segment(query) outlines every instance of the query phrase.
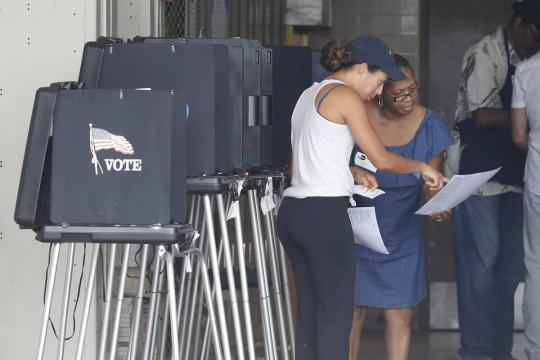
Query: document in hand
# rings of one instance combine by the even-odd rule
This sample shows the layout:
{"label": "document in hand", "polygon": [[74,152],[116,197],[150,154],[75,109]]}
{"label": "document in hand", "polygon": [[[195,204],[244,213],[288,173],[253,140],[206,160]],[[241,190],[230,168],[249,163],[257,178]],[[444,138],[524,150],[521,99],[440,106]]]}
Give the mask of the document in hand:
{"label": "document in hand", "polygon": [[389,254],[389,253],[382,239],[377,221],[374,207],[354,207],[352,208],[348,208],[348,213],[351,223],[356,243],[365,246],[374,251],[384,254]]}
{"label": "document in hand", "polygon": [[491,179],[501,168],[498,168],[490,171],[466,175],[457,175],[453,176],[446,186],[429,201],[414,214],[423,215],[430,215],[436,212],[453,208],[473,194],[479,187]]}
{"label": "document in hand", "polygon": [[385,192],[380,189],[378,189],[371,191],[369,189],[362,185],[354,185],[353,189],[353,193],[371,199],[373,199],[380,195],[385,194]]}

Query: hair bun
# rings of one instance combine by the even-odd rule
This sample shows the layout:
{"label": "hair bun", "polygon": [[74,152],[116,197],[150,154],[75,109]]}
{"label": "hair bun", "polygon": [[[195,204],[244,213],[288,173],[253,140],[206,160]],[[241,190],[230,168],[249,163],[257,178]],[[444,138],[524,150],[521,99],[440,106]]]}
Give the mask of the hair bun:
{"label": "hair bun", "polygon": [[321,63],[328,71],[335,72],[339,70],[345,64],[351,63],[350,62],[352,52],[345,40],[339,42],[335,40],[330,40],[324,47],[321,54]]}

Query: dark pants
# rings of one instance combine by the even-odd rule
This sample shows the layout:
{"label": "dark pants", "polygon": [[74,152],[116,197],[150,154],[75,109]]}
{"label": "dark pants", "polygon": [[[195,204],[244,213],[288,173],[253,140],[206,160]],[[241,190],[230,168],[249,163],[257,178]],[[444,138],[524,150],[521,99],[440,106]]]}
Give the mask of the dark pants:
{"label": "dark pants", "polygon": [[457,207],[454,216],[454,233],[456,276],[459,317],[461,333],[461,348],[460,353],[463,359],[510,359],[513,342],[514,304],[514,293],[524,274],[523,255],[523,214],[522,195],[512,192],[493,196],[472,196]]}
{"label": "dark pants", "polygon": [[295,350],[296,360],[348,360],[349,336],[352,322],[354,283],[354,240],[350,222],[347,212],[348,198],[325,198],[319,197],[300,199],[285,197],[280,207],[277,222],[279,237],[291,261],[296,281],[297,299],[296,337]]}

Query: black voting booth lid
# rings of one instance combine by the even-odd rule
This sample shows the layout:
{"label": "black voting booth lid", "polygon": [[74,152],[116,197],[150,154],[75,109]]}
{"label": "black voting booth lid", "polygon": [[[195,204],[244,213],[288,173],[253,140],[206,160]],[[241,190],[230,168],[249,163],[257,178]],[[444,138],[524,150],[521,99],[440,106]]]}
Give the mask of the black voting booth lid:
{"label": "black voting booth lid", "polygon": [[233,155],[235,144],[229,100],[229,62],[226,45],[197,44],[184,42],[173,42],[166,40],[144,41],[140,37],[137,41],[125,43],[98,41],[86,43],[79,80],[94,88],[134,88],[171,89],[186,93],[189,112],[188,130],[188,172],[190,176],[208,175],[220,172],[228,172],[238,166]]}
{"label": "black voting booth lid", "polygon": [[50,152],[49,135],[51,131],[54,107],[57,91],[51,88],[39,88],[36,93],[28,134],[23,163],[17,196],[14,218],[15,222],[22,228],[36,228],[49,222],[49,212],[50,202],[48,189],[50,177]]}

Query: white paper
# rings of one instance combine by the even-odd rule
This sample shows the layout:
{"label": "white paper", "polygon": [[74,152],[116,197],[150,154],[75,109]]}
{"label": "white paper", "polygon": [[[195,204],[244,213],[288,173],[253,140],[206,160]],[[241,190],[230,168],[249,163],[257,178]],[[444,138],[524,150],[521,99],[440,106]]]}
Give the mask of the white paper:
{"label": "white paper", "polygon": [[363,168],[372,172],[377,172],[377,169],[368,158],[367,155],[366,155],[361,152],[357,152],[354,159],[354,163],[355,165]]}
{"label": "white paper", "polygon": [[457,175],[453,176],[446,186],[414,214],[423,215],[430,215],[436,212],[447,210],[453,208],[473,194],[479,187],[489,181],[501,168],[498,168],[490,171],[466,175]]}
{"label": "white paper", "polygon": [[275,205],[273,197],[273,185],[272,181],[273,181],[271,177],[269,177],[266,184],[265,193],[260,202],[262,213],[266,216],[268,212],[269,212],[275,208]]}
{"label": "white paper", "polygon": [[236,218],[239,214],[239,201],[235,200],[237,201],[232,201],[228,210],[226,221]]}
{"label": "white paper", "polygon": [[376,217],[375,208],[373,207],[357,207],[353,208],[348,208],[348,213],[351,223],[356,243],[364,246],[376,252],[384,254],[389,254],[389,253],[382,239]]}
{"label": "white paper", "polygon": [[362,185],[354,185],[353,192],[358,195],[372,199],[373,199],[385,193],[383,190],[377,189],[373,191],[370,191],[369,189]]}
{"label": "white paper", "polygon": [[[235,218],[239,216],[239,200],[235,200],[231,202],[231,203],[227,213],[227,217],[226,219],[227,221]],[[244,180],[238,180],[235,185],[236,187],[235,191],[240,197],[242,192]]]}
{"label": "white paper", "polygon": [[187,273],[191,273],[192,272],[192,268],[189,254],[188,256],[185,257],[186,265],[186,271]]}

